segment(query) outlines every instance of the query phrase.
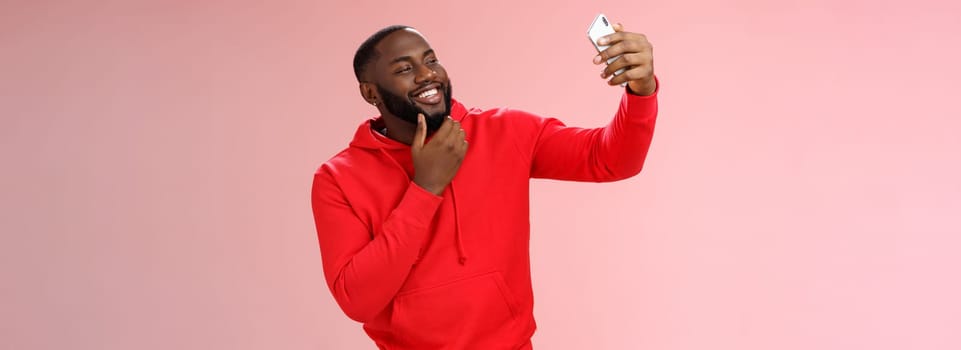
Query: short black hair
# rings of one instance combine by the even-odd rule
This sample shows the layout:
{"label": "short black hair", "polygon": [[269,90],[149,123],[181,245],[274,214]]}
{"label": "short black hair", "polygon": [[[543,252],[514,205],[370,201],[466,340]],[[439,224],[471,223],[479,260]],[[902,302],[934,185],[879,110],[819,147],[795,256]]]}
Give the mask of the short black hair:
{"label": "short black hair", "polygon": [[360,45],[355,54],[353,61],[353,68],[356,77],[359,83],[362,79],[361,77],[366,70],[368,65],[377,58],[377,54],[375,46],[387,36],[392,33],[399,30],[407,29],[412,27],[404,25],[391,25],[381,29],[369,37]]}

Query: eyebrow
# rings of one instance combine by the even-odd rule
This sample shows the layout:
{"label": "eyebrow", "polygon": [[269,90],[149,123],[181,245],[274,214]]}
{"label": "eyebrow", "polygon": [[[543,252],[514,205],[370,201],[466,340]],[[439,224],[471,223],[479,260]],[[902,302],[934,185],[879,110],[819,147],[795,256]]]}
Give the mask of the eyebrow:
{"label": "eyebrow", "polygon": [[[394,59],[390,61],[390,65],[403,61],[413,61],[412,57],[410,56],[402,56]],[[427,49],[423,54],[423,56],[428,56],[426,55],[434,54],[434,50],[432,49]]]}

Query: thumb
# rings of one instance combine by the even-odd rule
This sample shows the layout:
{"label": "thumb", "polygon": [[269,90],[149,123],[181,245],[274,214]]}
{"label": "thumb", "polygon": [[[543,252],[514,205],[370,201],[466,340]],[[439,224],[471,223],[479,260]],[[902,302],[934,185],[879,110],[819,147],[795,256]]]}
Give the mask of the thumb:
{"label": "thumb", "polygon": [[426,137],[426,123],[424,115],[419,113],[418,116],[418,120],[413,140],[412,145],[415,149],[419,149],[423,147]]}
{"label": "thumb", "polygon": [[616,32],[622,32],[624,29],[623,25],[620,23],[616,23],[612,25],[613,29],[615,29]]}

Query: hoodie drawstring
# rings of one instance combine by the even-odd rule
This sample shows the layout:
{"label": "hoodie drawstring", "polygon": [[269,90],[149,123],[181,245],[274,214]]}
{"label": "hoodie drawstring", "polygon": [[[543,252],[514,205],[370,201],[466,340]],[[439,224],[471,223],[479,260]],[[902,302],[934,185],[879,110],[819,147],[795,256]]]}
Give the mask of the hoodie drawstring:
{"label": "hoodie drawstring", "polygon": [[[407,149],[405,146],[395,141],[391,141],[374,130],[374,127],[383,127],[382,121],[378,119],[372,119],[367,123],[358,128],[358,130],[350,146],[368,149],[377,149],[383,156],[391,161],[402,172],[406,174],[405,167],[400,164],[386,149]],[[463,242],[457,203],[454,191],[453,180],[449,185],[454,214],[455,228],[455,242],[457,250],[459,264],[464,265],[467,260],[467,254]],[[458,103],[453,107],[452,112],[461,115],[466,113],[462,105]],[[422,249],[417,258],[417,263],[421,260]]]}
{"label": "hoodie drawstring", "polygon": [[464,247],[462,241],[460,224],[459,219],[459,213],[458,213],[456,197],[454,189],[453,181],[449,184],[450,188],[451,196],[454,214],[455,228],[455,240],[458,253],[458,262],[462,265],[466,264],[467,259],[467,255]]}

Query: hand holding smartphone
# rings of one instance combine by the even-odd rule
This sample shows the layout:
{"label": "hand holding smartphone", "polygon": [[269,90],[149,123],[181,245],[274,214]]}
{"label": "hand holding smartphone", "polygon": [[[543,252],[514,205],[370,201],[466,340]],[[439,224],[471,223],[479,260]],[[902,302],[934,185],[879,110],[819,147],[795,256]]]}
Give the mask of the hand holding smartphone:
{"label": "hand holding smartphone", "polygon": [[[597,44],[597,40],[604,36],[615,33],[612,22],[611,24],[603,13],[598,15],[591,24],[587,33],[589,38],[599,53],[608,48],[609,45],[602,46]],[[618,59],[621,56],[616,56],[608,59],[607,62],[608,65]],[[621,74],[624,70],[624,68],[617,70],[614,74],[615,76]]]}

